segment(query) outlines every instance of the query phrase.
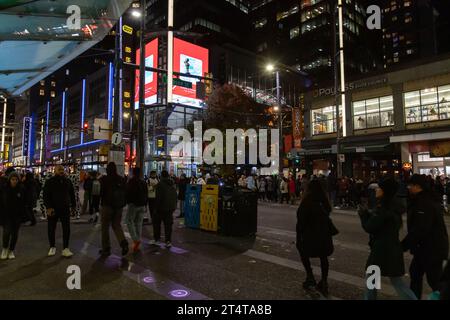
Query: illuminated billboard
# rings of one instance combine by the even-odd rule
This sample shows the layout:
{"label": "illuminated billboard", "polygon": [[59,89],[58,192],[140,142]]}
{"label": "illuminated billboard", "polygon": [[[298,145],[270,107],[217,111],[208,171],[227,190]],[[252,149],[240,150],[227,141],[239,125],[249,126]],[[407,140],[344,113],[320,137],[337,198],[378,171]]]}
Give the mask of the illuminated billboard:
{"label": "illuminated billboard", "polygon": [[[209,53],[208,49],[204,48],[174,37],[174,48],[173,71],[176,72],[204,77],[205,73],[209,72],[209,68],[208,61]],[[194,107],[202,107],[204,102],[196,97],[196,91],[197,83],[200,79],[182,76],[180,76],[180,80],[192,83],[192,89],[186,86],[174,85],[173,88],[173,102]]]}
{"label": "illuminated billboard", "polygon": [[[145,105],[153,104],[157,102],[157,72],[146,71],[145,74]],[[147,67],[158,68],[158,39],[156,39],[146,44],[145,51],[146,58],[145,59],[145,66]],[[139,70],[137,69],[135,73],[135,95],[134,99],[135,105],[135,109],[138,109],[139,105]],[[140,49],[136,49],[136,64],[139,65],[140,63]]]}

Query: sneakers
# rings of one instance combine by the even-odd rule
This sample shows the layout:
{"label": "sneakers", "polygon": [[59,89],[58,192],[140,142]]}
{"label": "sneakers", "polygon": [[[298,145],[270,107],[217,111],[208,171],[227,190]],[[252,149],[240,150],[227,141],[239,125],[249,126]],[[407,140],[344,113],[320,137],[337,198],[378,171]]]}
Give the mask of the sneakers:
{"label": "sneakers", "polygon": [[68,249],[70,248],[65,248],[64,250],[63,248],[62,255],[62,256],[68,258],[73,256],[73,253]]}
{"label": "sneakers", "polygon": [[133,241],[133,244],[132,249],[133,253],[135,253],[139,251],[140,243],[142,242],[138,241]]}
{"label": "sneakers", "polygon": [[56,248],[55,247],[51,247],[49,250],[48,255],[49,257],[54,256],[55,256],[56,252]]}
{"label": "sneakers", "polygon": [[2,260],[6,260],[8,257],[9,251],[8,249],[4,249],[3,247],[0,258]]}
{"label": "sneakers", "polygon": [[9,251],[8,258],[10,260],[16,259],[15,258],[15,256],[13,251]]}
{"label": "sneakers", "polygon": [[170,241],[166,241],[165,245],[167,249],[168,248],[172,247],[172,245]]}

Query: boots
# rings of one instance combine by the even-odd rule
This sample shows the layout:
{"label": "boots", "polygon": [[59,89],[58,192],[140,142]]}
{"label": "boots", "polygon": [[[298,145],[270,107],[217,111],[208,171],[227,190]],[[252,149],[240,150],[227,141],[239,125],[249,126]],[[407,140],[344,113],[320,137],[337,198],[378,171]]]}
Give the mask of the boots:
{"label": "boots", "polygon": [[303,282],[303,288],[306,290],[311,289],[309,288],[314,287],[316,286],[316,282],[314,277],[311,273],[311,275],[307,275],[305,282]]}

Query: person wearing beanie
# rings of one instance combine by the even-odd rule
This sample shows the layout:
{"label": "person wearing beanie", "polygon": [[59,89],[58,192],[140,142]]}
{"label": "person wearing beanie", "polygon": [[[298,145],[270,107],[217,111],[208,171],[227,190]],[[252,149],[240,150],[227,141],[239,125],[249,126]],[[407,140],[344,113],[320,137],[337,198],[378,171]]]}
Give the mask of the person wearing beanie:
{"label": "person wearing beanie", "polygon": [[19,181],[19,175],[14,171],[10,171],[8,178],[8,182],[1,194],[1,199],[3,212],[1,220],[1,224],[3,225],[3,244],[0,258],[3,260],[10,259],[15,259],[15,255],[14,252],[18,237],[21,221],[25,214],[26,193],[24,188]]}
{"label": "person wearing beanie", "polygon": [[408,188],[410,199],[408,210],[408,221],[407,219],[408,232],[402,243],[404,251],[410,251],[413,256],[409,271],[411,282],[411,288],[419,299],[421,299],[422,293],[424,275],[426,275],[428,284],[434,292],[439,290],[440,281],[442,274],[442,268],[444,260],[447,260],[449,250],[448,235],[444,220],[443,214],[444,210],[441,203],[433,200],[426,176],[417,174],[413,174],[408,183]]}
{"label": "person wearing beanie", "polygon": [[[416,297],[403,280],[405,272],[404,260],[402,247],[399,238],[399,234],[402,224],[402,215],[405,211],[396,196],[398,189],[398,184],[394,179],[388,178],[381,181],[375,191],[376,194],[377,204],[375,208],[370,210],[366,207],[360,206],[358,211],[363,229],[369,234],[369,239],[370,253],[367,261],[366,268],[374,265],[379,267],[382,276],[388,277],[400,298],[407,300],[416,300]],[[367,289],[365,296],[365,300],[376,300],[377,296],[377,289]]]}

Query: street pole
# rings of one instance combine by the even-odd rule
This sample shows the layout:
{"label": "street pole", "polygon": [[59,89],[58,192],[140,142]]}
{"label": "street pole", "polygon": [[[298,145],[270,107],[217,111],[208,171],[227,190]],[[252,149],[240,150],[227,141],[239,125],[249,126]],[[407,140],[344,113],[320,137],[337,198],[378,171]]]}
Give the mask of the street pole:
{"label": "street pole", "polygon": [[[168,0],[168,28],[167,55],[168,53],[167,62],[167,101],[166,114],[170,110],[173,100],[173,43],[174,37],[173,33],[174,21],[174,0]],[[166,127],[166,138],[164,142],[165,152],[166,158],[168,155],[168,132]],[[166,168],[169,172],[169,164],[166,160]]]}
{"label": "street pole", "polygon": [[4,104],[3,105],[3,117],[2,128],[1,147],[1,153],[2,157],[1,162],[3,162],[4,156],[5,141],[6,129],[6,122],[7,104],[7,98],[3,96],[2,96]]}
{"label": "street pole", "polygon": [[283,160],[282,156],[283,152],[283,147],[282,143],[283,139],[282,132],[282,110],[280,94],[280,77],[279,70],[277,70],[276,73],[276,92],[277,96],[278,112],[278,118],[279,138],[279,175],[282,176],[283,172]]}
{"label": "street pole", "polygon": [[140,25],[139,44],[140,48],[139,77],[139,98],[138,121],[138,127],[137,152],[137,166],[141,169],[140,176],[141,179],[144,175],[144,119],[145,97],[144,98],[145,90],[145,47],[144,40],[145,20],[145,16],[146,8],[145,10],[146,0],[141,0],[140,2],[141,16]]}

